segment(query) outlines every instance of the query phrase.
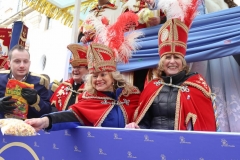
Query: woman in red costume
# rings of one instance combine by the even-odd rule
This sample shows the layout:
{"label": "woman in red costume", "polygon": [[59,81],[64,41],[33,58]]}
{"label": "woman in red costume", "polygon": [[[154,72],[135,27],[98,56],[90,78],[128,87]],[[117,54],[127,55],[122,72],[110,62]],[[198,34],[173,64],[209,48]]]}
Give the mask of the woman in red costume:
{"label": "woman in red costume", "polygon": [[93,43],[89,44],[87,55],[89,74],[86,79],[85,92],[79,95],[77,103],[69,107],[69,110],[60,112],[55,112],[43,116],[43,117],[35,119],[29,119],[25,122],[34,127],[36,131],[44,128],[48,131],[58,130],[72,128],[79,126],[111,127],[124,128],[126,124],[133,122],[133,115],[138,103],[140,92],[137,88],[126,82],[121,74],[116,69],[117,60],[123,62],[127,62],[132,51],[136,49],[135,38],[142,34],[134,33],[127,35],[128,38],[124,37],[124,31],[129,24],[136,23],[138,18],[134,13],[126,13],[121,16],[115,24],[106,29],[105,25],[98,23],[103,32],[97,31],[96,37]]}
{"label": "woman in red costume", "polygon": [[[159,77],[151,81],[146,87],[142,93],[139,102],[139,106],[136,110],[134,122],[127,125],[126,128],[156,129],[169,130],[184,130],[207,131],[216,131],[216,125],[214,111],[211,98],[211,90],[205,80],[197,73],[189,73],[189,69],[184,58],[186,53],[188,32],[193,19],[196,13],[195,13],[197,6],[197,0],[190,0],[185,4],[178,6],[178,8],[173,8],[177,6],[172,0],[162,0],[162,9],[164,9],[167,14],[168,19],[166,23],[160,28],[158,37],[159,39],[159,48],[160,60],[157,72]],[[182,9],[181,6],[190,6]],[[170,8],[166,8],[166,6],[170,6]],[[169,2],[169,5],[165,4]]]}

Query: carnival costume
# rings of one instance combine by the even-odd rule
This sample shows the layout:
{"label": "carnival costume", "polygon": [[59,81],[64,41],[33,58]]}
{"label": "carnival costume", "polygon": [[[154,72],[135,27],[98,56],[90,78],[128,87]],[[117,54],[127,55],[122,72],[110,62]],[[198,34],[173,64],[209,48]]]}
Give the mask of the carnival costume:
{"label": "carnival costume", "polygon": [[101,20],[104,16],[108,24],[112,25],[113,24],[117,21],[117,19],[121,13],[120,12],[117,8],[119,8],[113,4],[109,2],[101,6],[98,5],[98,4],[92,8],[89,12],[80,28],[78,39],[78,43],[84,35],[88,42],[92,41],[95,35],[95,30],[96,32],[94,25],[91,21],[91,17],[95,17],[99,20]]}
{"label": "carnival costume", "polygon": [[[201,15],[205,14],[205,11],[207,7],[205,9],[205,1],[207,0],[198,0],[198,4],[197,15]],[[161,0],[154,0],[154,2],[153,6],[148,5],[150,6],[149,7],[151,10],[160,9],[162,10],[161,6],[157,5],[163,1]],[[207,1],[206,4],[207,6]]]}
{"label": "carnival costume", "polygon": [[[69,80],[62,82],[54,92],[50,100],[52,106],[54,109],[54,107],[59,111],[67,110],[70,105],[74,105],[73,104],[78,102],[78,95],[83,92],[84,85],[84,81],[82,81],[82,83],[77,84],[79,83],[74,82],[73,78],[70,78]],[[87,67],[87,47],[79,45],[80,44],[71,44],[66,47],[72,52],[73,58],[70,62],[73,67],[84,66],[82,67]]]}
{"label": "carnival costume", "polygon": [[[35,103],[30,105],[29,106],[27,117],[28,118],[37,118],[43,115],[51,112],[50,102],[49,99],[50,99],[48,90],[49,88],[49,82],[44,76],[30,72],[26,75],[26,76],[23,81],[24,82],[31,84],[34,84],[34,90],[37,90],[34,92],[37,92],[37,99]],[[1,80],[0,87],[0,97],[4,97],[6,89],[6,86],[8,82],[8,80],[12,78],[12,75],[10,70],[6,70],[4,71],[0,71],[0,82]],[[0,118],[4,118],[5,117],[3,113],[0,113]]]}
{"label": "carnival costume", "polygon": [[[135,122],[142,128],[150,129],[181,130],[211,131],[216,131],[216,124],[211,97],[211,90],[202,76],[197,73],[186,73],[186,71],[182,71],[177,74],[172,76],[167,76],[164,74],[159,78],[152,80],[146,87],[142,93],[139,102],[139,106],[136,111]],[[183,57],[186,55],[188,32],[190,27],[196,13],[197,5],[197,0],[192,0],[186,1],[188,4],[181,4],[180,1],[167,0],[167,1],[162,0],[159,6],[166,11],[168,19],[166,23],[160,28],[158,37],[159,39],[159,50],[160,58],[167,54],[177,54]],[[182,5],[176,5],[175,2],[176,2]],[[183,9],[182,6],[189,6]]]}
{"label": "carnival costume", "polygon": [[150,27],[150,25],[148,23],[148,19],[154,17],[160,17],[160,24],[164,23],[166,21],[166,17],[164,13],[159,10],[154,10],[154,11],[149,9],[147,3],[145,1],[141,0],[126,0],[122,7],[122,13],[130,11],[131,12],[133,12],[138,15],[139,18],[138,23],[139,21],[139,25],[134,27],[134,29],[140,29]]}
{"label": "carnival costume", "polygon": [[[79,95],[78,103],[72,105],[68,111],[57,112],[46,115],[50,121],[50,126],[45,130],[49,131],[73,128],[80,125],[89,126],[113,127],[122,128],[128,123],[133,122],[133,115],[138,103],[140,92],[137,88],[126,83],[124,86],[113,85],[116,87],[113,93],[109,91],[104,92],[96,91],[93,93],[86,91]],[[133,32],[124,37],[124,31],[130,24],[137,23],[138,17],[132,13],[125,13],[119,17],[117,22],[113,25],[109,25],[107,26],[100,21],[93,19],[94,25],[98,26],[96,30],[96,36],[93,43],[88,46],[87,56],[89,73],[91,74],[103,71],[104,72],[116,72],[116,66],[117,62],[122,62],[126,63],[131,55],[131,52],[137,49],[136,38],[143,34],[139,32]],[[126,94],[126,86],[128,87],[128,94]]]}

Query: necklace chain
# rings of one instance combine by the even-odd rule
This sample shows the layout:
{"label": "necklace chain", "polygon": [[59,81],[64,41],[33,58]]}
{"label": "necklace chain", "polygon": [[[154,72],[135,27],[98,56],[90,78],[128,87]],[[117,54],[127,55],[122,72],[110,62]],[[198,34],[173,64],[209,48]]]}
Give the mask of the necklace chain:
{"label": "necklace chain", "polygon": [[68,86],[66,90],[69,91],[73,92],[77,94],[81,93],[74,90],[69,87]]}
{"label": "necklace chain", "polygon": [[157,86],[161,85],[160,84],[168,86],[177,88],[181,90],[183,92],[189,92],[189,90],[188,86],[181,86],[175,85],[171,83],[166,83],[160,80],[156,82],[153,83]]}

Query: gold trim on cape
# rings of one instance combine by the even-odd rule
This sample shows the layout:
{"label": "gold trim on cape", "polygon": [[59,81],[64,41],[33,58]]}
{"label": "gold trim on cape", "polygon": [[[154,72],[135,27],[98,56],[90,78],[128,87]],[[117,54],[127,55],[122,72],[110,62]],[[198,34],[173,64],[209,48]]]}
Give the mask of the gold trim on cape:
{"label": "gold trim on cape", "polygon": [[35,109],[39,112],[41,110],[39,106],[40,98],[38,94],[37,97],[37,101],[32,105],[29,106],[36,108]]}
{"label": "gold trim on cape", "polygon": [[40,79],[39,84],[45,86],[46,89],[49,89],[49,82],[47,78],[41,75],[36,73],[30,72],[31,77],[32,76],[39,77]]}
{"label": "gold trim on cape", "polygon": [[192,122],[194,128],[194,124],[195,124],[197,119],[197,115],[190,112],[189,112],[186,117],[185,121],[186,127],[190,119],[192,119]]}
{"label": "gold trim on cape", "polygon": [[[160,87],[152,97],[150,98],[149,99],[146,106],[141,115],[135,122],[136,124],[140,123],[140,122],[146,113],[148,109],[149,109],[153,102],[155,98],[161,90],[163,86],[162,84]],[[134,114],[138,115],[138,113],[137,113],[139,109],[139,108],[138,106],[135,112],[137,112],[133,114],[136,115]]]}

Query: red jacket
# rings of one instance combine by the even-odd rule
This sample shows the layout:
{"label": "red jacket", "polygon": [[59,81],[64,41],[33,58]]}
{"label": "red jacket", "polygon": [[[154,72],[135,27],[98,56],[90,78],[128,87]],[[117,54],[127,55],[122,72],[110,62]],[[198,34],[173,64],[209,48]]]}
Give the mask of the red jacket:
{"label": "red jacket", "polygon": [[[216,125],[213,107],[212,106],[211,95],[211,91],[209,87],[203,78],[199,74],[195,74],[197,75],[192,76],[185,81],[181,86],[187,86],[190,92],[182,91],[179,89],[177,97],[175,117],[175,121],[174,130],[187,130],[187,125],[190,119],[192,119],[193,125],[194,130],[199,131],[216,131]],[[150,107],[154,99],[158,94],[161,90],[163,85],[158,82],[162,81],[159,79],[155,79],[148,84],[142,93],[139,102],[139,106],[136,110],[136,116],[134,121],[138,124],[142,119],[147,111]]]}
{"label": "red jacket", "polygon": [[139,98],[140,96],[140,92],[136,87],[132,87],[131,95],[125,96],[121,94],[120,95],[117,101],[115,99],[111,98],[100,92],[99,93],[98,91],[96,95],[89,94],[88,92],[83,92],[83,93],[79,95],[79,99],[77,104],[75,104],[70,107],[73,111],[79,120],[83,125],[92,126],[100,126],[114,106],[116,104],[118,104],[122,111],[124,116],[125,122],[127,124],[131,122],[133,122],[133,118],[134,112],[137,107]]}
{"label": "red jacket", "polygon": [[[61,111],[66,110],[67,105],[70,98],[72,94],[72,91],[68,89],[72,89],[73,87],[74,82],[73,78],[72,78],[68,80],[62,83],[61,83],[52,96],[50,100],[51,104],[54,104],[58,111]],[[83,92],[84,84],[84,82],[79,88],[77,91],[77,92],[81,93]],[[78,102],[78,98],[77,97],[79,96],[76,96],[76,102],[75,100],[76,104]]]}

